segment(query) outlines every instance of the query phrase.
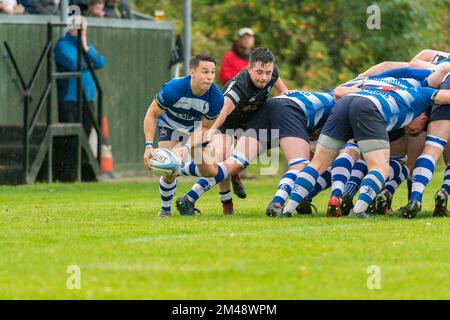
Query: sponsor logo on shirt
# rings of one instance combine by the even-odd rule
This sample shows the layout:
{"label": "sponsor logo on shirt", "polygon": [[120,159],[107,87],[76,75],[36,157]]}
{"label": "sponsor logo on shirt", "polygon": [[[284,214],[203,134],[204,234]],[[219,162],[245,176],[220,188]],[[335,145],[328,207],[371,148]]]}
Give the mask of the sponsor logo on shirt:
{"label": "sponsor logo on shirt", "polygon": [[192,116],[188,114],[185,114],[177,113],[171,110],[171,113],[178,118],[183,120],[187,120],[192,121],[190,120],[195,120],[195,117]]}

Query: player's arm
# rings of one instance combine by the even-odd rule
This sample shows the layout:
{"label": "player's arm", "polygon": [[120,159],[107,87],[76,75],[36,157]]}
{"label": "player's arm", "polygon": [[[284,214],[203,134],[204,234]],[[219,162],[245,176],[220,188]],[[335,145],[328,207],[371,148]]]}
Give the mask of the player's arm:
{"label": "player's arm", "polygon": [[157,125],[157,118],[163,114],[166,111],[160,107],[158,103],[155,98],[149,107],[146,114],[144,121],[144,130],[146,145],[144,156],[144,166],[150,169],[149,161],[148,160],[155,155],[152,144]]}
{"label": "player's arm", "polygon": [[397,68],[391,69],[375,75],[372,77],[383,78],[389,77],[398,78],[411,78],[415,79],[419,81],[422,81],[428,77],[434,72],[428,69],[415,68],[407,67],[405,68]]}
{"label": "player's arm", "polygon": [[228,116],[230,114],[235,110],[236,106],[233,100],[227,96],[225,96],[224,99],[224,103],[219,115],[216,120],[211,120],[214,122],[210,128],[209,132],[213,133],[224,123]]}
{"label": "player's arm", "polygon": [[433,61],[437,55],[448,57],[449,55],[448,53],[440,51],[428,49],[425,49],[415,56],[410,62],[410,66],[416,68],[425,68],[435,70],[436,66],[433,62]]}
{"label": "player's arm", "polygon": [[334,96],[336,101],[343,97],[352,93],[358,92],[361,91],[361,87],[364,83],[364,81],[361,81],[354,84],[354,85],[349,87],[347,86],[340,86],[338,87],[333,90]]}
{"label": "player's arm", "polygon": [[[440,89],[442,90],[438,90],[434,98],[434,102],[437,104],[441,105],[445,105],[450,104],[450,90],[446,89]],[[446,108],[449,106],[443,106]]]}
{"label": "player's arm", "polygon": [[445,77],[450,71],[450,62],[446,62],[442,63],[437,66],[437,70],[430,75],[426,78],[427,80],[428,86],[435,88],[439,88],[442,82]]}
{"label": "player's arm", "polygon": [[383,61],[385,62],[383,62],[373,66],[365,71],[365,72],[361,73],[358,77],[368,77],[391,69],[398,68],[404,68],[409,66],[409,63],[407,62]]}
{"label": "player's arm", "polygon": [[286,94],[288,93],[288,89],[287,87],[281,78],[277,78],[279,79],[275,82],[274,87],[278,94],[276,95],[281,95]]}

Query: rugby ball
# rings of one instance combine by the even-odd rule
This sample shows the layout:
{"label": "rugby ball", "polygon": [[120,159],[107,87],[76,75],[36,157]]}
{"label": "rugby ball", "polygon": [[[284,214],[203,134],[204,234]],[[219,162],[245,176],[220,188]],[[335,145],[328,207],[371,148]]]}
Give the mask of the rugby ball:
{"label": "rugby ball", "polygon": [[177,172],[179,168],[180,161],[178,160],[178,156],[170,150],[165,148],[154,148],[155,156],[149,159],[149,163],[153,172],[159,174],[163,176],[171,175]]}

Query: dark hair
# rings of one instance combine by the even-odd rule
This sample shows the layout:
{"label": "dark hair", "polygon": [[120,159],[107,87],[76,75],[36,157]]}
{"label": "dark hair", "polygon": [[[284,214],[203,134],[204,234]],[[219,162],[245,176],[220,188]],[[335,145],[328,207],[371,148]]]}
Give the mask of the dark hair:
{"label": "dark hair", "polygon": [[251,51],[250,56],[249,62],[250,66],[254,66],[256,62],[260,62],[263,66],[266,64],[271,63],[275,63],[275,58],[271,51],[269,49],[259,47],[261,48],[256,48]]}
{"label": "dark hair", "polygon": [[201,60],[202,61],[206,61],[213,62],[215,66],[216,64],[216,60],[211,55],[205,54],[197,54],[190,59],[190,61],[189,65],[191,69],[193,69],[197,68]]}
{"label": "dark hair", "polygon": [[99,4],[103,4],[106,2],[103,0],[90,0],[89,2],[89,6],[91,6]]}

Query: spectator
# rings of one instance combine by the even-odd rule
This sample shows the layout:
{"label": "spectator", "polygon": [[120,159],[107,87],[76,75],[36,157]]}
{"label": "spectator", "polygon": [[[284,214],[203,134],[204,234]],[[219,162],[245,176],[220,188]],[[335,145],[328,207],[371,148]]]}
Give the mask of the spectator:
{"label": "spectator", "polygon": [[[95,82],[84,58],[82,60],[82,87],[85,99],[83,99],[83,111],[81,115],[77,103],[77,78],[73,78],[58,80],[58,114],[59,122],[64,123],[78,123],[82,122],[84,130],[89,138],[93,124],[89,109],[93,111],[96,94]],[[57,41],[54,51],[54,57],[58,72],[71,72],[78,70],[78,51],[77,40],[78,32],[82,32],[81,35],[82,49],[86,52],[92,63],[94,68],[98,69],[105,66],[105,58],[97,53],[93,46],[87,40],[87,22],[84,17],[80,17],[82,30],[71,29]],[[77,158],[76,158],[78,143],[77,139],[72,136],[65,136],[63,137],[56,137],[54,143],[54,160],[57,165],[54,172],[55,179],[62,181],[73,181],[77,179]]]}
{"label": "spectator", "polygon": [[[80,122],[79,111],[77,108],[77,78],[71,78],[66,80],[59,80],[58,85],[58,92],[59,122]],[[62,72],[77,71],[77,39],[78,29],[70,29],[67,34],[59,39],[55,46],[55,59],[58,71]],[[83,58],[82,77],[82,85],[87,101],[83,101],[86,107],[93,109],[96,95],[96,89],[92,74],[90,72],[84,59]],[[105,58],[97,53],[92,44],[87,42],[87,23],[85,18],[82,18],[82,43],[83,49],[87,54],[96,70],[104,67],[106,63]],[[92,125],[91,119],[87,110],[83,108],[84,111],[82,116],[82,120],[85,131],[89,135]]]}
{"label": "spectator", "polygon": [[60,6],[60,0],[32,0],[33,13],[37,14],[50,15],[59,15],[60,13],[59,4]]}
{"label": "spectator", "polygon": [[17,0],[17,3],[21,5],[25,8],[25,13],[28,14],[33,14],[33,7],[32,0]]}
{"label": "spectator", "polygon": [[87,11],[86,16],[93,17],[104,18],[105,14],[104,7],[104,0],[92,0],[89,2],[89,6]]}
{"label": "spectator", "polygon": [[218,78],[220,83],[224,85],[244,68],[248,65],[249,57],[251,49],[254,47],[254,34],[251,28],[241,28],[238,32],[239,39],[233,44],[232,48],[225,53],[222,59],[221,65]]}
{"label": "spectator", "polygon": [[24,5],[23,7],[20,3],[19,5],[16,0],[0,0],[0,12],[12,15],[20,15],[24,14],[25,10]]}
{"label": "spectator", "polygon": [[132,19],[131,15],[131,11],[129,5],[124,1],[126,0],[106,0],[105,7],[105,17],[109,18],[124,19]]}
{"label": "spectator", "polygon": [[[90,0],[69,0],[69,6],[74,5],[79,7],[82,14],[83,15],[87,12],[89,1]],[[70,12],[69,15],[71,14]]]}

